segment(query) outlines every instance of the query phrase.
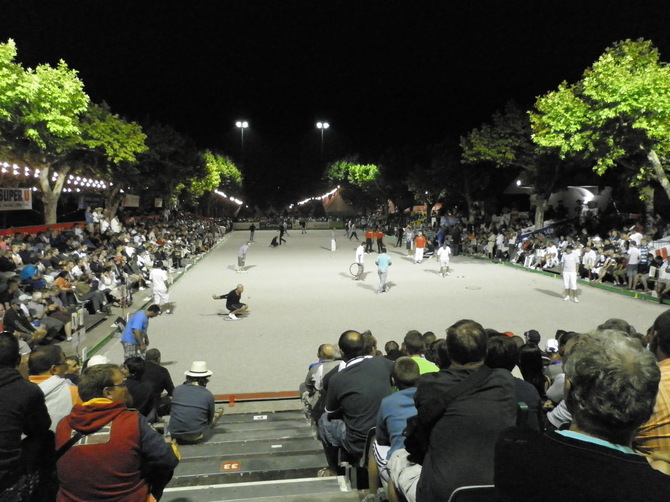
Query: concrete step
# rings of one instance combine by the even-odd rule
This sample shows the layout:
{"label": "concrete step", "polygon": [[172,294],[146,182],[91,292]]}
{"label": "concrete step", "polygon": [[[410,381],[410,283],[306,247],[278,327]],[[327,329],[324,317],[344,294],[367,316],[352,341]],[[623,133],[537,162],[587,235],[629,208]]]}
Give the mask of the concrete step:
{"label": "concrete step", "polygon": [[310,437],[291,438],[251,439],[243,441],[227,443],[223,448],[220,443],[207,442],[202,444],[194,445],[180,445],[179,449],[183,460],[194,458],[213,457],[218,457],[224,452],[226,456],[245,455],[243,456],[256,455],[267,455],[306,452],[322,451],[321,443]]}
{"label": "concrete step", "polygon": [[167,488],[161,500],[163,502],[215,502],[224,501],[229,502],[247,500],[262,500],[266,502],[278,502],[282,501],[307,502],[313,501],[332,502],[340,502],[359,501],[360,497],[357,492],[346,492],[346,485],[341,477],[330,477],[326,478],[310,478],[263,482],[216,485],[176,488]]}
{"label": "concrete step", "polygon": [[235,442],[252,440],[297,438],[302,437],[311,437],[312,433],[311,425],[305,420],[289,420],[278,422],[254,422],[232,423],[217,423],[216,427],[212,430],[212,437],[206,441],[210,444]]}
{"label": "concrete step", "polygon": [[183,459],[179,464],[170,483],[171,487],[200,485],[207,484],[222,484],[313,477],[317,476],[319,469],[325,465],[325,458],[323,452],[295,452],[284,454],[262,455],[222,455],[211,457]]}
{"label": "concrete step", "polygon": [[[236,414],[231,412],[229,408],[224,408],[226,412],[220,419],[218,423],[235,423],[258,422],[268,423],[281,422],[288,420],[301,420],[306,421],[304,414],[299,410],[288,410],[276,411],[256,412],[242,413]],[[235,406],[241,407],[239,404]]]}

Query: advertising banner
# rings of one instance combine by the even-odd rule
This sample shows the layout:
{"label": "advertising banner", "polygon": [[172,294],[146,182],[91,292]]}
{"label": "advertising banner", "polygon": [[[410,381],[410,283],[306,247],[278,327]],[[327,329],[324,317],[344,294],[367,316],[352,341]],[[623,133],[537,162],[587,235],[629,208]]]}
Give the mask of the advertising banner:
{"label": "advertising banner", "polygon": [[140,201],[140,196],[136,195],[131,195],[129,194],[124,197],[123,203],[123,207],[139,207]]}
{"label": "advertising banner", "polygon": [[21,210],[32,209],[32,190],[29,188],[0,188],[0,211]]}

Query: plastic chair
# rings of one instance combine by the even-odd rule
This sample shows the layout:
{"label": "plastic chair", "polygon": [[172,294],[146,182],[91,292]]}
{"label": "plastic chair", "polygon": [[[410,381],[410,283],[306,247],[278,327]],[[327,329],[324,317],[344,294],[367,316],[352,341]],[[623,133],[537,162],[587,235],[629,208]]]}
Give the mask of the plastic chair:
{"label": "plastic chair", "polygon": [[496,502],[495,485],[475,485],[473,486],[462,486],[453,491],[447,502]]}

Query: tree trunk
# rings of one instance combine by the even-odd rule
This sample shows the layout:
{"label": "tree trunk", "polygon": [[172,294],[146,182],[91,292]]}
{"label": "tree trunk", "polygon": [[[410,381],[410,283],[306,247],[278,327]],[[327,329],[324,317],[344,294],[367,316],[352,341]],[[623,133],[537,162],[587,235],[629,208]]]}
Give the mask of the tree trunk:
{"label": "tree trunk", "polygon": [[544,226],[544,219],[547,203],[547,199],[543,195],[537,194],[531,195],[531,200],[535,200],[535,220],[534,218],[535,231],[541,230]]}
{"label": "tree trunk", "polygon": [[64,167],[56,171],[58,176],[52,188],[50,182],[52,171],[49,166],[42,165],[40,167],[40,174],[39,183],[42,193],[44,208],[44,220],[45,224],[53,224],[57,223],[57,205],[67,176],[70,170],[70,167]]}
{"label": "tree trunk", "polygon": [[474,223],[475,219],[475,212],[472,199],[470,192],[470,185],[467,177],[464,181],[464,187],[463,194],[466,202],[467,210],[467,222],[470,224]]}
{"label": "tree trunk", "polygon": [[119,206],[123,198],[121,194],[121,184],[115,184],[112,188],[107,194],[105,198],[105,207],[103,213],[104,218],[110,221],[116,215]]}
{"label": "tree trunk", "polygon": [[669,199],[670,197],[670,182],[664,169],[655,151],[653,149],[648,152],[647,157],[651,165],[654,176],[664,190]]}
{"label": "tree trunk", "polygon": [[640,187],[640,196],[644,204],[645,210],[645,229],[648,230],[654,227],[654,203],[655,189],[652,185],[648,185]]}

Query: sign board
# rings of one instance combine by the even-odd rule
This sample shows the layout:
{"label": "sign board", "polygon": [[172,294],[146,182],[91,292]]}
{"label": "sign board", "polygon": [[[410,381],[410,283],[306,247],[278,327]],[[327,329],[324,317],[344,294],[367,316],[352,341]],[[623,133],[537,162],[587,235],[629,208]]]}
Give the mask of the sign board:
{"label": "sign board", "polygon": [[32,190],[29,188],[0,188],[0,210],[4,211],[32,209]]}
{"label": "sign board", "polygon": [[126,207],[139,207],[140,203],[140,196],[136,195],[131,195],[129,194],[124,197],[123,202],[123,206]]}
{"label": "sign board", "polygon": [[154,207],[158,208],[163,207],[163,199],[161,198],[155,198],[154,201]]}
{"label": "sign board", "polygon": [[241,463],[239,462],[222,462],[221,464],[220,471],[222,472],[239,471],[241,467]]}

